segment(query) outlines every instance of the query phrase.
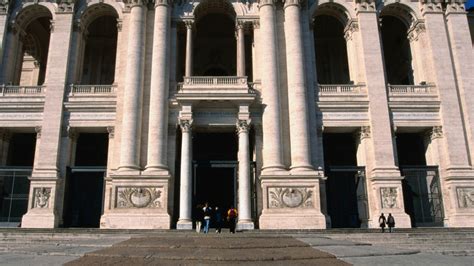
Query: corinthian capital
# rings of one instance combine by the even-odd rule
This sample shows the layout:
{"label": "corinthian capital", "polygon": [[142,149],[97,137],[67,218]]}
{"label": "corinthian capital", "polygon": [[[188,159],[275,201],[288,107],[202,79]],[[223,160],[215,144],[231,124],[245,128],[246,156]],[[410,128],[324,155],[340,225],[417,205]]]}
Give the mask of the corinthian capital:
{"label": "corinthian capital", "polygon": [[179,121],[179,125],[183,133],[187,133],[191,132],[192,128],[193,119],[182,119],[180,120]]}
{"label": "corinthian capital", "polygon": [[0,0],[0,15],[6,15],[8,10],[9,2],[8,0]]}
{"label": "corinthian capital", "polygon": [[160,6],[168,6],[172,5],[173,1],[171,0],[154,0],[154,5],[155,7]]}
{"label": "corinthian capital", "polygon": [[357,13],[362,12],[375,12],[376,10],[376,0],[357,0],[355,1],[356,5],[356,11]]}
{"label": "corinthian capital", "polygon": [[289,6],[294,6],[301,7],[303,4],[304,6],[305,0],[283,0],[284,2],[284,8],[288,7]]}
{"label": "corinthian capital", "polygon": [[258,4],[259,8],[263,6],[268,5],[274,6],[277,2],[277,0],[258,0]]}
{"label": "corinthian capital", "polygon": [[250,124],[251,120],[249,119],[244,119],[246,120],[241,119],[237,119],[236,124],[237,133],[239,134],[242,133],[248,133],[250,128]]}
{"label": "corinthian capital", "polygon": [[127,7],[128,8],[130,9],[136,6],[142,6],[148,4],[149,1],[147,0],[124,0],[125,3]]}

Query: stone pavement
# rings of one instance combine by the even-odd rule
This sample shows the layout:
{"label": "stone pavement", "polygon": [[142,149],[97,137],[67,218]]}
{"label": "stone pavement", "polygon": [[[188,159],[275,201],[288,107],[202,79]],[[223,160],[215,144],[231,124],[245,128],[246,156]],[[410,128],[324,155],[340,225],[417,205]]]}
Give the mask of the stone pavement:
{"label": "stone pavement", "polygon": [[65,263],[69,265],[157,265],[201,265],[218,264],[233,265],[237,264],[256,265],[346,265],[350,264],[361,265],[474,265],[474,258],[472,254],[474,230],[433,229],[429,230],[410,229],[391,234],[381,234],[374,230],[323,230],[301,231],[258,231],[239,233],[232,235],[228,233],[203,235],[188,231],[105,230],[64,229],[44,230],[0,229],[0,265],[60,265]]}

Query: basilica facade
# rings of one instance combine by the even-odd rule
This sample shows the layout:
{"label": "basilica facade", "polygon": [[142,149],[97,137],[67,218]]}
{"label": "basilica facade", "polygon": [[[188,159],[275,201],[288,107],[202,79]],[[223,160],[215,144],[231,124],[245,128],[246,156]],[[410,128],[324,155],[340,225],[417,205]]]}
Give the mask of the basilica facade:
{"label": "basilica facade", "polygon": [[392,213],[399,228],[431,226],[458,227],[473,226],[474,209],[474,56],[468,21],[463,0],[238,0],[0,0],[0,179],[1,197],[0,225],[31,228],[86,227],[144,229],[192,229],[198,205],[206,203],[224,210],[236,205],[239,212],[237,227],[241,230],[277,229],[377,228],[380,213]]}

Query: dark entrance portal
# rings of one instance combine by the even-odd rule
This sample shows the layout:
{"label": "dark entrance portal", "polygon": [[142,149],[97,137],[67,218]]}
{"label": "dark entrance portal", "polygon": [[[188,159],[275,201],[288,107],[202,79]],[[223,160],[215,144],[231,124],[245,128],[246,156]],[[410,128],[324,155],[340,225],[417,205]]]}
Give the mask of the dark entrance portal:
{"label": "dark entrance portal", "polygon": [[236,182],[237,168],[237,135],[233,132],[226,133],[198,132],[193,137],[194,180],[193,189],[193,206],[200,204],[209,203],[211,207],[218,206],[223,212],[236,203],[236,190],[237,186]]}
{"label": "dark entrance portal", "polygon": [[356,150],[356,145],[353,134],[349,133],[328,133],[323,135],[323,142],[326,173],[328,177],[326,182],[327,210],[328,214],[331,218],[331,228],[351,228],[360,227],[361,223],[361,216],[366,216],[359,213],[359,205],[363,206],[364,202],[358,202],[359,198],[364,201],[365,191],[365,179],[362,173],[364,168],[357,167]]}
{"label": "dark entrance portal", "polygon": [[194,193],[196,204],[208,202],[210,206],[214,207],[217,206],[222,210],[228,209],[231,205],[235,205],[235,180],[236,168],[229,165],[215,164],[210,164],[208,165],[196,165],[196,183]]}
{"label": "dark entrance portal", "polygon": [[78,138],[76,148],[74,167],[69,168],[66,180],[64,216],[64,227],[84,227],[88,228],[95,227],[99,227],[102,211],[104,188],[104,178],[107,161],[108,139],[108,134],[98,133],[81,133]]}

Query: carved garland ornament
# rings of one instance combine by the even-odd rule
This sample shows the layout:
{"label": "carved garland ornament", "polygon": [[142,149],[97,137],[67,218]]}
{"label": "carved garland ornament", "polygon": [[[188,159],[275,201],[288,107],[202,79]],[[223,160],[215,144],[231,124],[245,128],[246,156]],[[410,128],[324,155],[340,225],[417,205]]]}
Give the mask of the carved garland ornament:
{"label": "carved garland ornament", "polygon": [[51,194],[51,188],[43,187],[39,188],[35,188],[34,191],[34,201],[33,208],[49,208],[49,201]]}
{"label": "carved garland ornament", "polygon": [[458,202],[458,206],[461,208],[474,208],[474,187],[457,187],[456,189]]}
{"label": "carved garland ornament", "polygon": [[389,208],[389,209],[393,208],[397,208],[397,198],[398,194],[397,189],[396,187],[382,187],[380,190],[381,194],[382,204],[382,208]]}
{"label": "carved garland ornament", "polygon": [[160,201],[161,196],[162,192],[159,188],[153,187],[118,187],[117,190],[117,208],[161,208],[162,205]]}
{"label": "carved garland ornament", "polygon": [[284,188],[273,187],[268,189],[269,201],[269,208],[313,208],[313,198],[312,200],[313,190],[306,188],[298,188],[294,187]]}

